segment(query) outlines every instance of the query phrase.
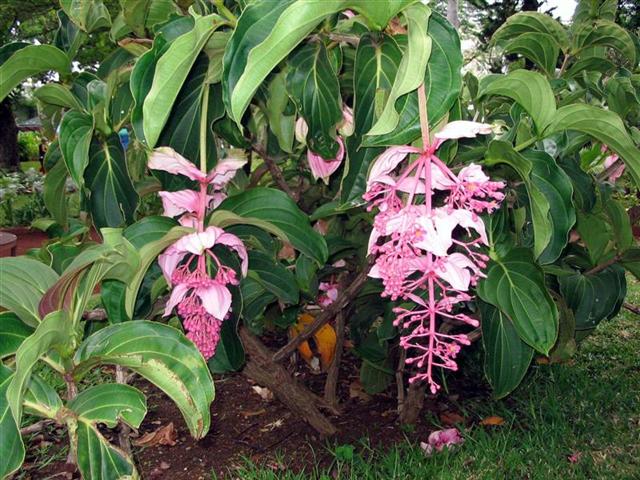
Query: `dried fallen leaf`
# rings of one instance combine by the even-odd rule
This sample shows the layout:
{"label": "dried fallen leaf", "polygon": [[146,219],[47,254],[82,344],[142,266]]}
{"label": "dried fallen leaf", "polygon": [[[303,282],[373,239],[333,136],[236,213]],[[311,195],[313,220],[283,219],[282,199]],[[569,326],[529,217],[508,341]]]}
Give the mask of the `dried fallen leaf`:
{"label": "dried fallen leaf", "polygon": [[459,414],[455,412],[445,411],[440,414],[439,416],[442,423],[449,426],[461,423],[465,423],[464,417]]}
{"label": "dried fallen leaf", "polygon": [[175,446],[177,442],[177,434],[173,422],[161,427],[160,427],[152,432],[148,432],[141,437],[133,441],[133,445],[147,447],[162,445]]}
{"label": "dried fallen leaf", "polygon": [[258,416],[263,414],[267,412],[266,411],[265,409],[260,409],[256,411],[242,411],[240,412],[243,417],[247,418],[255,416]]}
{"label": "dried fallen leaf", "polygon": [[168,470],[170,468],[170,464],[166,462],[162,461],[164,462],[161,462],[159,468],[162,470]]}
{"label": "dried fallen leaf", "polygon": [[582,455],[582,452],[573,452],[572,454],[567,457],[568,461],[573,464],[579,463],[581,459]]}
{"label": "dried fallen leaf", "polygon": [[284,424],[284,419],[279,419],[267,424],[264,427],[260,429],[261,432],[265,432],[272,431],[283,426]]}
{"label": "dried fallen leaf", "polygon": [[371,400],[371,396],[365,392],[361,383],[359,380],[354,380],[349,386],[349,397],[352,399],[357,399],[363,402],[368,402]]}
{"label": "dried fallen leaf", "polygon": [[273,393],[266,387],[261,387],[257,385],[255,385],[251,388],[265,401],[271,401],[275,398],[274,397]]}
{"label": "dried fallen leaf", "polygon": [[484,418],[480,423],[481,425],[490,426],[498,426],[502,425],[506,422],[505,421],[502,417],[498,416],[491,416]]}
{"label": "dried fallen leaf", "polygon": [[539,356],[535,359],[536,364],[541,365],[547,365],[551,362],[550,361],[549,357]]}

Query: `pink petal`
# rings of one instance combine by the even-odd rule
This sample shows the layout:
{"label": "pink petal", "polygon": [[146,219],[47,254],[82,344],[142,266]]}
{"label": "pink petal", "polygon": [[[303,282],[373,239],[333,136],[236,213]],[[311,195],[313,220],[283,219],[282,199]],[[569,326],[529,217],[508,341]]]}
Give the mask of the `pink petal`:
{"label": "pink petal", "polygon": [[170,217],[174,217],[186,212],[196,212],[199,207],[199,193],[193,190],[182,190],[174,192],[162,191],[158,193],[162,200],[164,211],[164,215]]}
{"label": "pink petal", "polygon": [[237,253],[240,258],[242,263],[241,266],[243,276],[247,276],[248,264],[248,256],[246,248],[243,242],[236,236],[232,234],[225,232],[218,237],[216,243],[225,245],[232,249]]}
{"label": "pink petal", "polygon": [[[625,164],[621,163],[619,167],[618,167],[610,174],[608,178],[610,182],[614,182],[623,175],[625,168]],[[609,168],[612,165],[620,158],[617,154],[613,154],[605,157],[604,165],[605,169]]]}
{"label": "pink petal", "polygon": [[176,242],[175,246],[178,251],[187,252],[198,255],[202,255],[204,251],[211,248],[216,244],[218,239],[225,232],[222,229],[214,226],[210,226],[205,231],[193,233],[185,236],[181,238]]}
{"label": "pink petal", "polygon": [[466,291],[468,290],[471,278],[471,273],[468,269],[475,269],[475,265],[465,256],[459,253],[453,253],[444,259],[441,265],[442,268],[436,268],[436,274],[452,286],[455,289],[461,291]]}
{"label": "pink petal", "polygon": [[231,306],[232,297],[230,292],[223,284],[215,283],[207,287],[201,287],[196,289],[196,293],[200,298],[203,306],[207,311],[208,313],[221,320],[223,320],[228,313]]}
{"label": "pink petal", "polygon": [[456,219],[458,225],[466,229],[473,228],[477,232],[480,237],[481,241],[486,245],[488,245],[488,240],[486,234],[485,227],[483,222],[478,215],[477,215],[467,210],[456,209],[449,215]]}
{"label": "pink petal", "polygon": [[339,150],[335,159],[326,160],[308,149],[307,152],[307,157],[311,170],[314,180],[321,179],[328,185],[328,179],[340,166],[344,157],[344,143],[339,135],[336,139],[339,145]]}
{"label": "pink petal", "polygon": [[446,139],[473,138],[480,134],[490,134],[492,131],[492,125],[469,121],[464,121],[460,120],[451,122],[444,126],[440,131],[435,134],[435,138],[443,140]]}
{"label": "pink petal", "polygon": [[306,145],[306,137],[308,133],[308,126],[306,122],[303,117],[299,117],[296,121],[295,126],[294,133],[295,131],[295,137],[297,141],[305,145]]}
{"label": "pink petal", "polygon": [[367,189],[369,189],[372,183],[380,182],[381,178],[387,177],[406,157],[409,153],[419,153],[419,149],[414,147],[406,146],[395,146],[388,149],[376,158],[369,172],[367,183]]}
{"label": "pink petal", "polygon": [[466,167],[462,168],[458,174],[458,179],[463,182],[470,183],[485,183],[490,181],[490,178],[483,172],[481,167],[478,165],[472,163]]}
{"label": "pink petal", "polygon": [[161,147],[153,151],[148,163],[148,167],[152,169],[166,171],[173,174],[179,174],[187,177],[192,180],[203,181],[206,179],[206,175],[199,170],[195,165],[180,155],[172,149],[168,147]]}
{"label": "pink petal", "polygon": [[353,110],[349,107],[347,105],[343,105],[342,111],[343,115],[343,119],[338,128],[339,134],[345,137],[351,136],[354,132],[354,121]]}
{"label": "pink petal", "polygon": [[177,250],[175,244],[169,247],[164,253],[160,254],[158,258],[158,262],[169,285],[171,285],[171,280],[173,273],[178,265],[183,260],[186,255],[186,252],[180,251]]}
{"label": "pink petal", "polygon": [[179,220],[178,220],[181,226],[197,229],[200,222],[200,221],[197,216],[197,215],[190,213],[186,213],[180,217]]}
{"label": "pink petal", "polygon": [[227,158],[218,162],[215,168],[211,171],[207,177],[207,181],[211,184],[213,184],[215,188],[221,188],[229,182],[235,175],[236,171],[242,168],[247,162],[243,159]]}
{"label": "pink petal", "polygon": [[183,300],[189,288],[186,284],[178,284],[173,287],[169,300],[167,302],[163,316],[167,316],[171,314],[175,306]]}
{"label": "pink petal", "polygon": [[216,208],[227,198],[227,194],[220,192],[214,192],[212,196],[212,198],[213,202],[211,206],[215,209]]}

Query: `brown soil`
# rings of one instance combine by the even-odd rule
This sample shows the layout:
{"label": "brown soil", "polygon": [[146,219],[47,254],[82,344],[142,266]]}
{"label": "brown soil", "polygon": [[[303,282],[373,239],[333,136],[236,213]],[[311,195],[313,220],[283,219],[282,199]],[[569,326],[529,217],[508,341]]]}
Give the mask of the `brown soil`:
{"label": "brown soil", "polygon": [[[250,381],[240,373],[215,377],[216,398],[212,405],[212,426],[207,436],[198,442],[192,439],[178,409],[165,395],[145,381],[133,382],[147,394],[149,412],[138,433],[138,437],[173,422],[177,431],[177,442],[175,446],[162,445],[135,449],[136,462],[143,479],[210,480],[213,472],[220,478],[240,478],[232,474],[248,459],[276,472],[287,470],[308,472],[311,479],[313,467],[329,467],[333,458],[328,449],[334,445],[351,444],[358,448],[359,439],[368,438],[370,446],[391,447],[394,443],[408,440],[414,442],[425,441],[431,431],[437,428],[427,420],[437,418],[443,412],[452,412],[456,416],[455,395],[427,401],[417,426],[403,429],[397,422],[396,403],[393,384],[385,393],[369,397],[356,387],[359,395],[354,396],[354,386],[358,384],[357,359],[349,352],[345,359],[337,394],[341,402],[342,415],[329,417],[339,430],[338,435],[330,439],[322,439],[302,421],[294,416],[278,400],[264,401],[252,388]],[[317,393],[321,392],[326,375],[312,375],[304,364],[294,366],[299,373],[297,377]],[[60,462],[37,471],[24,471],[24,478],[40,479],[51,478],[64,478],[64,464]],[[61,445],[67,440],[63,437],[61,441],[58,432],[45,439]],[[116,443],[118,437],[115,433],[104,432]],[[27,463],[34,462],[27,453]],[[77,478],[77,471],[72,477],[67,474],[67,478]]]}

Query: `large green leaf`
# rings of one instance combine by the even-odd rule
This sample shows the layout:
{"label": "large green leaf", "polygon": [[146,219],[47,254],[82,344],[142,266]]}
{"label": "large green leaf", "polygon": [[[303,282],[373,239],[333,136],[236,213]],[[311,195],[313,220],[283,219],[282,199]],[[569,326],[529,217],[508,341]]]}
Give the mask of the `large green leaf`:
{"label": "large green leaf", "polygon": [[531,162],[531,181],[547,200],[549,207],[549,218],[551,222],[551,235],[549,243],[539,256],[538,261],[542,264],[553,263],[560,255],[567,243],[569,234],[576,221],[576,215],[572,200],[573,190],[571,180],[550,155],[541,151],[530,150],[523,153],[524,157]]}
{"label": "large green leaf", "polygon": [[54,388],[37,374],[32,374],[27,384],[27,389],[24,395],[23,405],[25,413],[55,420],[60,411],[63,406],[62,400]]}
{"label": "large green leaf", "polygon": [[265,289],[278,297],[283,303],[296,304],[299,299],[299,290],[293,273],[269,255],[258,250],[251,250],[249,253],[249,271],[248,276],[252,278],[262,285]]}
{"label": "large green leaf", "polygon": [[512,249],[505,257],[495,258],[490,262],[486,272],[487,277],[478,283],[478,293],[481,299],[495,306],[511,319],[518,334],[523,341],[543,354],[547,355],[555,343],[558,331],[558,312],[555,304],[545,286],[544,275],[540,267],[534,263],[530,250],[521,248]]}
{"label": "large green leaf", "polygon": [[[66,189],[66,181],[69,175],[66,165],[64,161],[58,161],[47,173],[44,180],[43,193],[43,200],[47,209],[58,223],[63,226],[67,226],[68,211]],[[50,148],[58,148],[57,145],[51,145]]]}
{"label": "large green leaf", "polygon": [[124,452],[110,444],[99,431],[96,425],[80,418],[73,425],[73,433],[71,437],[71,445],[75,453],[77,464],[83,478],[104,480],[119,479],[125,480],[137,478],[134,465]]}
{"label": "large green leaf", "polygon": [[493,34],[492,41],[499,44],[507,42],[524,34],[533,33],[540,33],[550,35],[565,52],[569,46],[569,37],[564,27],[549,15],[537,12],[522,12],[508,18],[506,22]]}
{"label": "large green leaf", "polygon": [[519,385],[527,371],[533,357],[534,351],[529,345],[522,341],[511,320],[501,311],[489,304],[480,302],[482,338],[485,354],[484,370],[496,398],[501,398],[506,396],[510,393]]}
{"label": "large green leaf", "polygon": [[137,207],[138,197],[128,172],[125,154],[117,134],[112,134],[104,143],[95,139],[91,144],[89,163],[85,173],[86,185],[90,191],[89,200],[90,210],[95,224],[100,228],[105,227],[117,227],[133,221],[133,216]]}
{"label": "large green leaf", "polygon": [[35,98],[44,103],[61,107],[72,109],[82,109],[82,106],[78,100],[67,86],[56,83],[50,83],[42,86],[36,90],[35,90],[33,94]]}
{"label": "large green leaf", "polygon": [[286,72],[280,72],[274,75],[268,86],[268,94],[264,111],[269,121],[269,128],[277,138],[280,149],[288,153],[292,153],[296,116],[289,108],[290,102],[289,95],[286,88]]}
{"label": "large green leaf", "polygon": [[[427,110],[430,126],[434,127],[444,119],[455,103],[460,93],[462,86],[462,79],[461,70],[463,63],[459,37],[455,28],[440,14],[433,12],[429,18],[428,35],[431,39],[431,53],[428,61],[424,80],[427,98]],[[364,138],[362,146],[378,146],[410,144],[421,135],[417,92],[412,92],[400,98],[396,103],[395,109],[400,113],[400,119],[396,128],[390,133],[377,136],[368,136]]]}
{"label": "large green leaf", "polygon": [[585,133],[605,144],[612,150],[622,157],[636,184],[640,187],[640,152],[629,135],[621,119],[616,113],[590,105],[582,104],[574,104],[559,108],[545,134],[550,135],[567,130],[573,130]]}
{"label": "large green leaf", "polygon": [[28,77],[53,70],[65,74],[70,70],[70,63],[66,53],[55,47],[50,45],[36,45],[22,46],[20,43],[21,48],[15,50],[7,60],[0,64],[0,102],[11,92],[11,90]]}
{"label": "large green leaf", "polygon": [[539,73],[525,70],[517,70],[504,76],[492,76],[486,77],[481,82],[479,96],[504,96],[512,99],[523,107],[531,117],[536,127],[538,134],[542,134],[547,126],[553,121],[556,110],[555,97],[547,79]]}
{"label": "large green leaf", "polygon": [[268,188],[253,188],[237,195],[229,197],[217,208],[221,211],[229,211],[241,218],[236,217],[235,222],[242,223],[245,217],[250,225],[252,219],[271,224],[284,236],[283,240],[290,242],[294,248],[312,258],[322,266],[326,261],[328,256],[327,246],[323,237],[310,226],[308,218],[284,192]]}
{"label": "large green leaf", "polygon": [[589,275],[577,274],[570,276],[558,276],[561,293],[569,307],[574,312],[577,330],[587,330],[595,328],[603,319],[610,318],[617,313],[626,294],[626,282],[624,269],[616,264],[595,274]]}
{"label": "large green leaf", "polygon": [[0,259],[0,274],[2,278],[0,282],[0,306],[15,313],[23,322],[32,327],[36,327],[40,321],[40,317],[38,313],[38,305],[42,296],[58,280],[58,275],[48,266],[38,261],[24,257],[7,257]]}
{"label": "large green leaf", "polygon": [[42,356],[48,352],[54,347],[60,351],[64,351],[72,341],[74,335],[70,319],[65,311],[55,311],[46,316],[38,326],[33,334],[26,339],[17,350],[15,360],[15,374],[7,390],[7,399],[15,419],[19,421],[22,417],[23,397],[33,369]]}
{"label": "large green leaf", "polygon": [[237,332],[238,327],[239,317],[234,313],[231,318],[226,319],[222,324],[220,335],[220,339],[214,356],[208,360],[208,365],[211,372],[220,374],[237,371],[243,366],[245,359],[245,354],[244,349]]}
{"label": "large green leaf", "polygon": [[85,32],[89,33],[101,28],[107,28],[111,26],[111,18],[108,10],[102,0],[92,0],[91,2],[84,0],[60,0],[60,4],[62,8],[72,21]]}
{"label": "large green leaf", "polygon": [[150,243],[161,239],[170,230],[179,224],[175,220],[169,217],[161,216],[151,216],[143,218],[125,229],[123,233],[124,237],[137,249],[141,249],[146,245]]}
{"label": "large green leaf", "polygon": [[80,47],[87,38],[87,35],[79,29],[77,25],[73,23],[67,14],[62,10],[57,11],[58,22],[59,26],[55,33],[53,41],[53,45],[66,52],[69,59],[74,59]]}
{"label": "large green leaf", "polygon": [[559,53],[559,46],[552,36],[548,34],[537,32],[528,32],[517,37],[509,42],[505,45],[505,53],[509,54],[516,53],[522,55],[536,64],[547,76],[552,77],[555,71]]}
{"label": "large green leaf", "polygon": [[0,364],[0,459],[0,478],[4,479],[9,477],[11,473],[15,472],[23,463],[25,455],[25,450],[20,433],[18,425],[9,405],[6,395],[9,386],[13,378],[13,372],[8,368]]}
{"label": "large green leaf", "polygon": [[[522,179],[527,189],[530,212],[534,233],[534,253],[537,259],[543,253],[549,244],[554,233],[549,201],[539,186],[544,186],[541,181],[533,181],[533,164],[530,160],[514,150],[510,143],[495,140],[491,142],[486,153],[485,163],[489,165],[504,163],[512,167]],[[537,168],[544,169],[543,165]],[[562,238],[559,232],[558,239]]]}
{"label": "large green leaf", "polygon": [[109,326],[93,334],[82,343],[75,354],[76,374],[81,375],[96,365],[105,364],[123,365],[141,375],[164,391],[176,404],[182,413],[192,436],[199,439],[207,433],[210,425],[210,405],[214,398],[214,386],[209,370],[202,356],[193,343],[176,329],[160,323],[140,320]]}
{"label": "large green leaf", "polygon": [[632,37],[626,30],[612,21],[602,19],[592,23],[583,23],[575,30],[573,38],[573,48],[577,54],[583,50],[598,46],[603,46],[612,48],[618,51],[631,66],[636,66],[636,47]]}
{"label": "large green leaf", "polygon": [[71,177],[79,188],[84,185],[84,172],[89,162],[89,152],[94,126],[94,121],[91,115],[74,110],[71,110],[64,115],[60,126],[59,143],[63,158]]}
{"label": "large green leaf", "polygon": [[351,8],[361,13],[379,29],[385,27],[378,22],[387,22],[403,8],[415,0],[394,0],[390,2],[374,2],[359,0],[329,0],[308,2],[304,0],[282,0],[278,2],[263,0],[252,3],[244,9],[225,51],[223,78],[223,95],[225,106],[230,117],[239,125],[242,117],[254,94],[267,75],[320,23],[329,16],[346,9]]}
{"label": "large green leaf", "polygon": [[370,129],[376,118],[376,97],[381,94],[388,94],[393,84],[402,56],[402,52],[394,37],[385,35],[378,37],[367,34],[361,37],[357,49],[354,67],[354,134],[346,139],[346,145],[347,157],[341,185],[341,202],[347,206],[353,206],[363,203],[362,196],[365,190],[367,172],[371,163],[383,150],[382,148],[360,148],[364,134]]}
{"label": "large green leaf", "polygon": [[120,420],[134,428],[139,427],[147,412],[146,398],[142,392],[133,386],[122,384],[102,384],[92,386],[84,390],[68,403],[67,407],[88,422],[105,424],[108,428],[114,428]]}
{"label": "large green leaf", "polygon": [[17,350],[26,338],[30,336],[33,333],[34,329],[25,324],[17,315],[12,312],[0,312],[0,360],[15,354]]}
{"label": "large green leaf", "polygon": [[339,146],[335,139],[335,128],[342,117],[342,104],[337,74],[329,58],[324,43],[315,43],[303,47],[290,59],[289,63],[291,68],[287,76],[287,89],[293,99],[297,104],[308,125],[307,144],[312,151],[328,159],[336,158]]}
{"label": "large green leaf", "polygon": [[151,30],[154,26],[169,19],[170,15],[174,13],[179,13],[177,5],[171,0],[120,0],[124,21],[139,37],[144,37],[147,30]]}
{"label": "large green leaf", "polygon": [[216,15],[210,15],[196,19],[193,29],[173,41],[158,61],[155,70],[152,86],[144,101],[143,108],[143,127],[146,141],[149,147],[155,146],[159,138],[163,128],[171,112],[172,107],[190,71],[202,49],[211,35],[222,23],[222,19]]}
{"label": "large green leaf", "polygon": [[383,110],[376,122],[365,135],[372,136],[380,135],[392,132],[398,124],[400,116],[396,109],[396,102],[400,97],[417,89],[423,83],[428,60],[431,53],[432,39],[426,34],[431,10],[423,4],[417,4],[405,9],[404,14],[407,21],[408,41],[392,87],[387,99]]}

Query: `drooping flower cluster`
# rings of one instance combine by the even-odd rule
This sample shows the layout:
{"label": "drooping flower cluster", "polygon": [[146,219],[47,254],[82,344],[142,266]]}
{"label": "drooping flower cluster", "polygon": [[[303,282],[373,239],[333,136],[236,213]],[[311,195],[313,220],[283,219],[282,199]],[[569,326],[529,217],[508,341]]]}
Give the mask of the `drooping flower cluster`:
{"label": "drooping flower cluster", "polygon": [[[239,281],[235,271],[222,263],[213,251],[214,245],[222,245],[234,251],[240,258],[242,276],[247,274],[248,258],[245,246],[239,238],[215,226],[204,227],[204,223],[207,210],[212,204],[214,208],[224,199],[223,187],[235,176],[235,171],[243,166],[244,160],[224,159],[207,175],[170,148],[163,147],[156,150],[152,155],[149,162],[150,168],[183,175],[199,183],[199,191],[183,190],[175,192],[160,192],[164,208],[164,214],[171,217],[180,216],[179,220],[182,225],[195,228],[197,232],[183,236],[160,255],[158,260],[168,284],[173,289],[163,314],[168,317],[175,308],[184,325],[187,335],[207,359],[214,355],[220,336],[221,323],[228,317],[231,307],[232,296],[228,286],[237,285]],[[215,272],[213,277],[208,273],[211,269]]]}
{"label": "drooping flower cluster", "polygon": [[[307,147],[307,159],[313,176],[315,180],[320,179],[326,184],[328,184],[328,178],[341,166],[345,153],[345,147],[343,137],[349,136],[353,134],[354,125],[353,114],[351,108],[345,105],[342,110],[343,116],[342,122],[338,125],[337,130],[340,135],[336,136],[336,141],[339,147],[335,158],[331,159],[325,159]],[[304,118],[300,117],[296,120],[295,131],[296,139],[302,143],[306,143],[306,139],[308,131],[308,126]]]}
{"label": "drooping flower cluster", "polygon": [[[409,146],[391,147],[375,160],[369,174],[364,198],[369,204],[369,209],[378,208],[369,243],[369,253],[377,257],[369,275],[382,280],[384,287],[383,296],[413,302],[412,308],[397,307],[395,323],[405,332],[399,344],[408,351],[407,363],[417,366],[417,372],[409,381],[427,380],[433,394],[440,388],[433,378],[433,367],[457,370],[456,358],[461,346],[471,343],[466,335],[439,333],[436,320],[478,326],[478,321],[457,310],[458,304],[471,300],[468,291],[481,277],[488,258],[478,247],[488,244],[484,224],[477,214],[494,210],[503,198],[503,183],[490,181],[479,166],[472,164],[461,169],[457,175],[434,154],[445,140],[490,133],[492,126],[473,122],[457,121],[447,125],[435,135],[436,141],[422,149]],[[395,173],[408,155],[417,155],[417,159]]]}

